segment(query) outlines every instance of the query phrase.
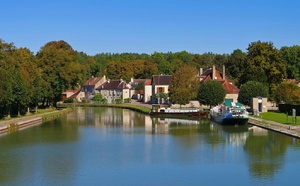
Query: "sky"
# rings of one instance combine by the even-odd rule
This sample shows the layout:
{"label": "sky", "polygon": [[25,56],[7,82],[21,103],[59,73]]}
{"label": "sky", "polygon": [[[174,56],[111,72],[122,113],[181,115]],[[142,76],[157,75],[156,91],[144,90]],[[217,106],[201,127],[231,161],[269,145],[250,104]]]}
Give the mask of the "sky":
{"label": "sky", "polygon": [[1,0],[0,5],[0,39],[8,43],[13,43],[17,48],[24,47],[28,48],[34,53],[38,52],[42,46],[51,41],[63,40],[70,44],[74,50],[84,52],[89,55],[94,55],[100,53],[125,53],[123,52],[152,54],[156,52],[176,52],[185,51],[195,54],[210,52],[218,54],[229,54],[238,48],[247,53],[247,48],[251,42],[261,41],[266,42],[272,42],[275,47],[279,49],[283,46],[300,45],[300,1],[295,0],[168,0]]}

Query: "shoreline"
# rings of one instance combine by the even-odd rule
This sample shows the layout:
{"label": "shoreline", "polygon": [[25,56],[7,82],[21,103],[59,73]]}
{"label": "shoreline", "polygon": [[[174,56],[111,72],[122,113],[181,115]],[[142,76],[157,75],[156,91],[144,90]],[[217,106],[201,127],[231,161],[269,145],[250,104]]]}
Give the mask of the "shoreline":
{"label": "shoreline", "polygon": [[[139,103],[129,103],[127,104],[111,104],[107,105],[91,104],[68,104],[62,109],[55,110],[53,111],[35,115],[31,116],[24,116],[19,118],[15,118],[8,120],[0,121],[0,134],[2,134],[17,131],[26,127],[36,125],[48,120],[54,119],[73,110],[74,109],[69,109],[76,106],[91,107],[113,107],[117,108],[130,109],[141,113],[148,114],[150,113],[150,105],[146,105]],[[277,132],[293,137],[300,139],[300,126],[296,126],[285,124],[283,124],[271,121],[250,117],[248,123],[254,126],[260,127],[269,130]]]}
{"label": "shoreline", "polygon": [[15,132],[28,127],[37,125],[41,124],[45,121],[52,120],[50,119],[54,119],[71,111],[73,110],[69,108],[68,109],[58,110],[54,110],[49,112],[45,112],[45,113],[31,115],[18,117],[9,119],[10,120],[0,120],[0,134],[9,134],[7,133]]}

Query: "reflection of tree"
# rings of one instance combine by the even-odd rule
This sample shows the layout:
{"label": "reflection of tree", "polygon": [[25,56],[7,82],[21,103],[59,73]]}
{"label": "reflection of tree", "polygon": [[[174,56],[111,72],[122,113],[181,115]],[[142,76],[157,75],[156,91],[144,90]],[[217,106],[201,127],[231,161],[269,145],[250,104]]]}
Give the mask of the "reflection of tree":
{"label": "reflection of tree", "polygon": [[256,136],[250,135],[244,147],[245,151],[248,152],[249,156],[250,172],[254,177],[272,177],[276,171],[282,167],[282,162],[288,146],[290,138],[286,136],[282,135],[278,135],[278,134],[273,132],[269,132],[267,136]]}
{"label": "reflection of tree", "polygon": [[76,155],[79,148],[67,145],[77,140],[79,137],[78,126],[71,122],[66,122],[65,116],[57,119],[45,122],[41,125],[32,127],[25,130],[15,132],[2,137],[0,141],[1,150],[0,153],[0,183],[10,183],[7,181],[12,181],[12,185],[18,185],[13,183],[15,180],[18,184],[22,179],[26,180],[39,170],[41,179],[48,177],[57,178],[63,174],[65,179],[69,179],[69,176],[73,174],[72,171],[77,169]]}
{"label": "reflection of tree", "polygon": [[178,143],[182,144],[185,148],[193,148],[197,146],[198,142],[198,136],[197,138],[198,133],[197,129],[197,125],[190,125],[180,126],[172,125],[172,126],[169,131],[170,134],[179,139],[178,142]]}
{"label": "reflection of tree", "polygon": [[179,143],[183,144],[184,148],[189,147],[189,148],[194,147],[200,142],[200,143],[204,143],[209,144],[213,147],[215,147],[225,142],[225,139],[220,136],[220,131],[217,129],[210,126],[212,125],[206,124],[201,124],[199,125],[171,125],[171,127],[169,131],[170,134],[176,137],[180,137]]}

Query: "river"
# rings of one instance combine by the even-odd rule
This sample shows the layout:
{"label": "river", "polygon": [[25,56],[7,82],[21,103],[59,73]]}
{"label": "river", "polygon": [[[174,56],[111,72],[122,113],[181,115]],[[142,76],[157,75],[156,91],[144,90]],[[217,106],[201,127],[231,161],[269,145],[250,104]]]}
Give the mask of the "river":
{"label": "river", "polygon": [[299,183],[298,179],[300,163],[300,140],[274,132],[251,126],[227,127],[206,121],[154,118],[131,110],[114,108],[84,108],[78,107],[74,111],[65,116],[19,131],[0,136],[0,185],[135,185],[295,185]]}

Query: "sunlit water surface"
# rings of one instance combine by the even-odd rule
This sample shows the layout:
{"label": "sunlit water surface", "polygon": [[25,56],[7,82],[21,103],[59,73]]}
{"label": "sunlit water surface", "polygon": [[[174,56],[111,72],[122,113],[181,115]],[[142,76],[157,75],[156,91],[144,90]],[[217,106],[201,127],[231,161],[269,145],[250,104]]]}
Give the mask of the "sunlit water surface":
{"label": "sunlit water surface", "polygon": [[155,118],[129,110],[112,108],[76,108],[75,111],[63,117],[21,131],[0,136],[0,185],[299,185],[298,177],[300,170],[300,140],[291,137],[251,126],[227,127],[201,120],[188,120]]}

